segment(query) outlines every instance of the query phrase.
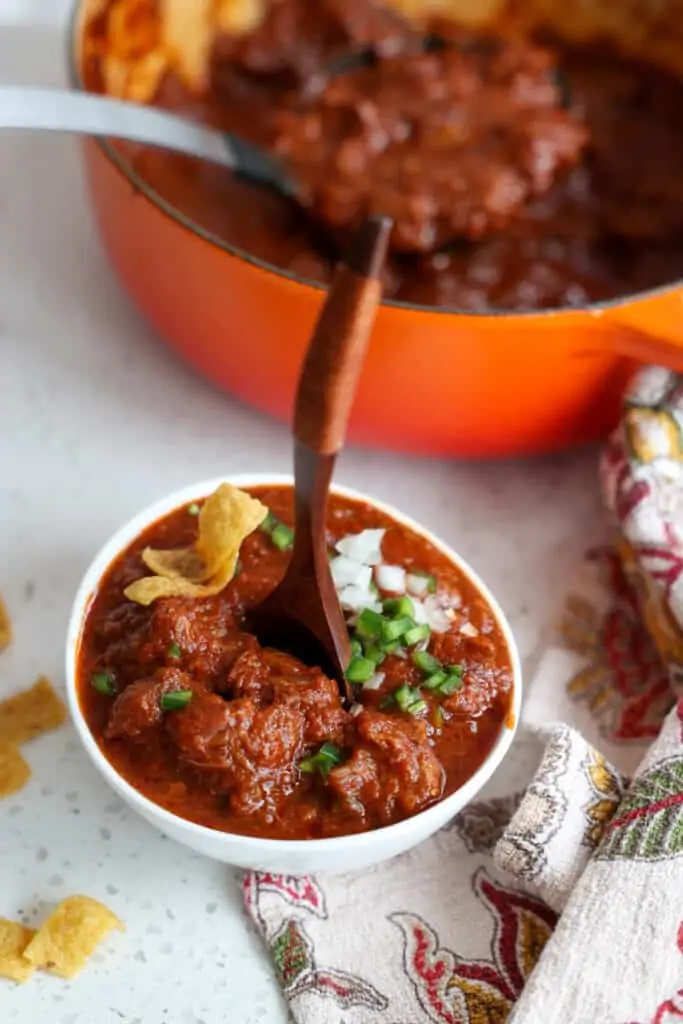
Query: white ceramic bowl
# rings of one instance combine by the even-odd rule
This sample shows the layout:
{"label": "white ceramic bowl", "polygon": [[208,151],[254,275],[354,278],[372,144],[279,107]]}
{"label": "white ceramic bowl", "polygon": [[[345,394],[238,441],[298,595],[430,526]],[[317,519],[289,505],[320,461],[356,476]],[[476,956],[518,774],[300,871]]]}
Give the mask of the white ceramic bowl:
{"label": "white ceramic bowl", "polygon": [[[371,504],[409,529],[423,536],[446,555],[474,584],[487,601],[498,622],[508,645],[514,677],[510,725],[502,728],[500,736],[483,764],[461,788],[437,804],[404,821],[369,832],[334,838],[297,841],[256,838],[218,831],[182,819],[143,796],[122,777],[107,760],[90,731],[79,705],[76,681],[78,650],[85,617],[102,578],[118,555],[149,525],[178,507],[211,494],[226,477],[186,487],[164,498],[142,511],[123,527],[105,544],[88,569],[76,595],[68,628],[66,651],[66,672],[68,703],[77,732],[95,767],[121,798],[144,818],[168,836],[209,857],[242,867],[291,874],[342,872],[361,869],[400,854],[428,837],[452,819],[479,791],[500,764],[513,740],[521,708],[522,678],[518,652],[508,623],[496,600],[475,573],[455,552],[418,524],[392,507],[346,487],[334,486],[335,493]],[[226,478],[237,487],[291,484],[293,479],[287,475],[244,474]]]}

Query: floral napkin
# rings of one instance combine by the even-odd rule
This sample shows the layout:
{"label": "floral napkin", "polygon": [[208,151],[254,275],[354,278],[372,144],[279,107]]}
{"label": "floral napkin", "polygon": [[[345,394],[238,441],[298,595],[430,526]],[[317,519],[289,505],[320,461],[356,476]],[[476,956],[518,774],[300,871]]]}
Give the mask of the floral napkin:
{"label": "floral napkin", "polygon": [[602,488],[615,528],[612,543],[588,554],[570,594],[554,642],[545,653],[529,690],[520,735],[504,764],[480,798],[437,835],[400,858],[361,874],[313,879],[250,873],[243,878],[246,906],[273,959],[294,1020],[302,1024],[566,1024],[672,1024],[683,1019],[683,803],[683,701],[683,681],[683,377],[655,368],[640,372],[625,402],[623,420],[606,448],[601,469]]}

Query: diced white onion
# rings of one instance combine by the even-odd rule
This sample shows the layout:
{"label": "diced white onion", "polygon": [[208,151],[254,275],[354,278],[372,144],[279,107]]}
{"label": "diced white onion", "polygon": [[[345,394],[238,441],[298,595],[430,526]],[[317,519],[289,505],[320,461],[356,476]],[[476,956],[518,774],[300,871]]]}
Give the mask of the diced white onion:
{"label": "diced white onion", "polygon": [[338,592],[339,599],[342,607],[345,611],[358,612],[366,608],[379,612],[382,610],[381,604],[377,599],[374,593],[367,587],[352,585],[341,588]]}
{"label": "diced white onion", "polygon": [[377,672],[362,684],[362,688],[365,690],[378,690],[381,686],[385,677],[385,673],[381,672]]}
{"label": "diced white onion", "polygon": [[432,631],[439,633],[445,633],[450,629],[453,617],[452,609],[444,608],[441,600],[438,595],[429,595],[424,602],[424,608],[428,623]]}
{"label": "diced white onion", "polygon": [[386,531],[382,529],[366,529],[357,534],[349,534],[336,543],[336,550],[341,554],[364,565],[371,566],[379,564],[382,558],[381,551],[381,544]]}
{"label": "diced white onion", "polygon": [[407,573],[406,580],[406,587],[409,594],[415,597],[421,598],[426,596],[428,592],[430,583],[429,577],[421,575],[417,575],[412,573]]}
{"label": "diced white onion", "polygon": [[387,592],[402,595],[405,593],[406,581],[406,572],[404,568],[400,566],[385,564],[381,564],[376,567],[376,582],[380,589]]}
{"label": "diced white onion", "polygon": [[413,598],[412,601],[414,609],[412,617],[418,625],[424,624],[428,624],[428,620],[424,605],[420,600]]}
{"label": "diced white onion", "polygon": [[470,622],[464,622],[460,627],[460,633],[467,637],[475,637],[479,635],[478,629]]}
{"label": "diced white onion", "polygon": [[349,712],[350,714],[355,717],[359,715],[363,710],[363,705],[359,703],[355,703],[350,707]]}
{"label": "diced white onion", "polygon": [[353,585],[369,589],[372,577],[372,568],[344,555],[338,555],[330,561],[330,569],[334,583],[337,588]]}

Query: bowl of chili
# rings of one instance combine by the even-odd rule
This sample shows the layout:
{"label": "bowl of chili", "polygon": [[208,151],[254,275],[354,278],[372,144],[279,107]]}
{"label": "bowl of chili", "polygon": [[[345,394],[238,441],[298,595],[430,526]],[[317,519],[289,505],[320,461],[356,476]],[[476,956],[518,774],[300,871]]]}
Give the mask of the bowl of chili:
{"label": "bowl of chili", "polygon": [[[438,8],[456,27],[455,45],[445,51],[407,53],[410,42],[366,0],[343,5],[282,0],[277,4],[158,5],[131,0],[82,1],[75,6],[70,77],[75,88],[141,99],[272,145],[304,173],[332,232],[371,201],[400,218],[401,230],[356,401],[349,436],[355,442],[410,452],[480,457],[552,450],[602,437],[617,423],[621,396],[638,358],[668,363],[677,339],[683,268],[683,146],[678,122],[683,90],[683,37],[673,7],[669,16],[658,2],[624,5],[618,16],[605,3],[549,4],[548,0],[391,2],[391,7],[425,15]],[[287,203],[220,170],[171,153],[105,141],[84,144],[85,178],[108,258],[133,300],[171,347],[214,382],[271,415],[289,421],[303,349],[319,311],[332,263],[329,247]],[[204,75],[194,65],[207,41],[201,25],[181,33],[160,22],[159,11],[167,5],[192,22],[191,9],[220,11],[227,27],[231,5],[240,17],[238,34],[216,29]],[[333,63],[362,44],[374,50],[374,65],[343,71],[322,95],[311,89],[333,46]],[[372,155],[386,124],[395,148]],[[451,167],[462,168],[462,188],[455,190]],[[409,183],[402,195],[393,186],[399,175]]]}
{"label": "bowl of chili", "polygon": [[66,672],[69,707],[79,738],[96,769],[127,804],[163,833],[205,855],[242,867],[291,873],[353,871],[395,856],[431,835],[471,801],[500,764],[513,740],[521,704],[521,667],[512,632],[496,600],[471,568],[442,541],[398,510],[346,487],[334,487],[327,513],[331,567],[352,640],[353,656],[347,672],[357,697],[350,709],[342,706],[336,683],[283,652],[261,649],[245,623],[245,612],[272,589],[284,571],[292,538],[291,477],[248,475],[233,478],[232,484],[258,498],[269,510],[262,524],[242,543],[236,575],[219,594],[202,598],[165,597],[146,607],[125,598],[124,589],[147,572],[140,556],[147,546],[175,549],[196,540],[201,505],[222,481],[211,481],[179,490],[139,513],[106,543],[86,572],[74,602],[67,634]]}

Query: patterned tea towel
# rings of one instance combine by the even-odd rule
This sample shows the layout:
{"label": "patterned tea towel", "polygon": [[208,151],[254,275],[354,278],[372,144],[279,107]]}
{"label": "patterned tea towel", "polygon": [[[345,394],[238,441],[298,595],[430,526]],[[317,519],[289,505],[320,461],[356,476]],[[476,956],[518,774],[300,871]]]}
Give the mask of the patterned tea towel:
{"label": "patterned tea towel", "polygon": [[625,403],[623,420],[607,448],[602,463],[602,487],[617,530],[614,544],[589,554],[569,597],[556,640],[545,653],[529,689],[521,732],[504,764],[484,792],[445,829],[409,853],[365,873],[315,879],[248,873],[243,880],[246,906],[273,959],[294,1020],[300,1024],[586,1024],[672,1024],[683,1019],[683,740],[683,704],[674,706],[683,684],[683,379],[655,368],[640,373]]}
{"label": "patterned tea towel", "polygon": [[[667,716],[660,735],[645,756],[628,791],[604,825],[599,845],[568,896],[556,929],[510,1017],[510,1024],[629,1024],[636,1021],[669,1024],[683,1020],[683,742],[683,700]],[[501,845],[514,847],[529,836],[529,830],[516,832],[515,821]],[[533,862],[520,863],[522,882]],[[551,779],[546,779],[547,792],[558,792]],[[548,826],[542,821],[540,836]],[[556,812],[556,827],[562,828]]]}

